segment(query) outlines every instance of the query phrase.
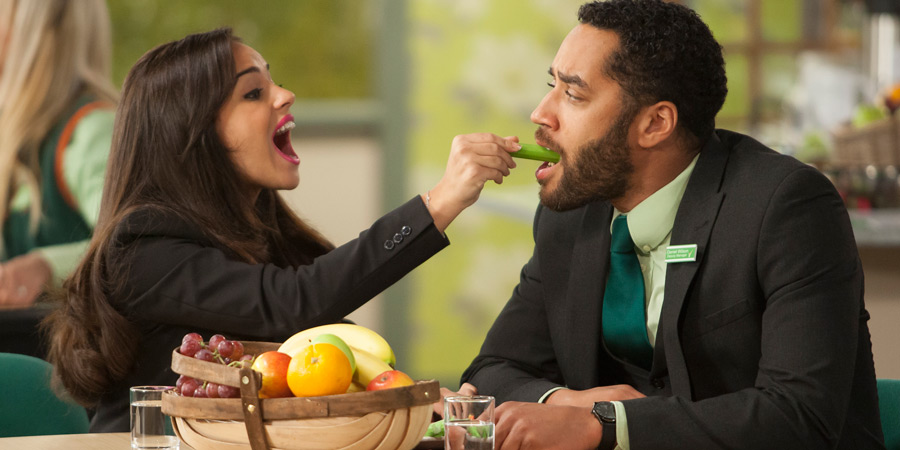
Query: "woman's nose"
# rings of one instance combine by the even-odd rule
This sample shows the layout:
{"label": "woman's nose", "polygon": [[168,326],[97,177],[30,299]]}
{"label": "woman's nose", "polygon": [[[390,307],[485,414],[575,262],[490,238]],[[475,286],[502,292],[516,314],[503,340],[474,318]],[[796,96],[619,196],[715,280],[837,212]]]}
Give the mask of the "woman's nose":
{"label": "woman's nose", "polygon": [[276,91],[275,104],[276,109],[279,109],[292,106],[295,100],[295,94],[291,91],[287,89],[280,86],[275,86]]}

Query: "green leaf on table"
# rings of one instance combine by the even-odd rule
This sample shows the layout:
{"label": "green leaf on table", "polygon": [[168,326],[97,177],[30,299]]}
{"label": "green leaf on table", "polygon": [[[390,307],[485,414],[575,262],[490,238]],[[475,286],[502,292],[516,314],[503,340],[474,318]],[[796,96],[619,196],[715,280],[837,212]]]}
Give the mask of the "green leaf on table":
{"label": "green leaf on table", "polygon": [[470,434],[478,438],[484,439],[488,438],[490,433],[489,426],[472,426],[468,428]]}
{"label": "green leaf on table", "polygon": [[435,422],[430,423],[425,433],[425,437],[444,437],[444,422],[442,419]]}

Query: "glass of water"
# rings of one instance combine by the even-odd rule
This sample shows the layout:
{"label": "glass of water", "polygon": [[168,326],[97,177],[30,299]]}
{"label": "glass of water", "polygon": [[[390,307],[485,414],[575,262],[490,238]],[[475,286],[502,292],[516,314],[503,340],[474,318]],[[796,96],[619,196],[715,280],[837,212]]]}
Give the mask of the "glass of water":
{"label": "glass of water", "polygon": [[161,409],[163,392],[174,388],[170,386],[137,386],[130,388],[130,408],[131,446],[135,449],[179,449],[179,440],[173,430],[170,417],[164,414]]}
{"label": "glass of water", "polygon": [[444,440],[445,450],[494,450],[494,413],[495,399],[491,396],[454,396],[444,398],[444,425],[445,429]]}

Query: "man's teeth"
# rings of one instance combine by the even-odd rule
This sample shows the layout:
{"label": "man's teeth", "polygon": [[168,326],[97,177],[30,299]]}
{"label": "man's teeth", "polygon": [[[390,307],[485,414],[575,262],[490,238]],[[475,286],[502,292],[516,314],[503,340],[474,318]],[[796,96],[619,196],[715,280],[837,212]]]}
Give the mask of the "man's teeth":
{"label": "man's teeth", "polygon": [[548,167],[552,167],[557,163],[550,162],[548,162]]}
{"label": "man's teeth", "polygon": [[283,125],[275,131],[275,136],[280,135],[285,133],[291,130],[296,126],[294,122],[292,121],[288,121]]}

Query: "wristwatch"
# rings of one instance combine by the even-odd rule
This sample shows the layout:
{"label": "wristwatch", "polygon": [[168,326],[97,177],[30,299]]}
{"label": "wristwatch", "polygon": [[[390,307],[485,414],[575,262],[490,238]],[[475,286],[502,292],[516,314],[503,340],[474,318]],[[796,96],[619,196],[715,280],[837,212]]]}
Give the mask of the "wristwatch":
{"label": "wristwatch", "polygon": [[617,446],[616,431],[616,412],[614,404],[610,402],[595,402],[592,409],[593,414],[601,424],[602,428],[602,437],[597,450],[612,450]]}

